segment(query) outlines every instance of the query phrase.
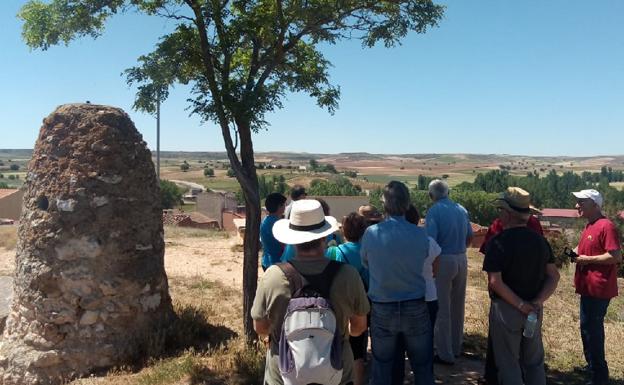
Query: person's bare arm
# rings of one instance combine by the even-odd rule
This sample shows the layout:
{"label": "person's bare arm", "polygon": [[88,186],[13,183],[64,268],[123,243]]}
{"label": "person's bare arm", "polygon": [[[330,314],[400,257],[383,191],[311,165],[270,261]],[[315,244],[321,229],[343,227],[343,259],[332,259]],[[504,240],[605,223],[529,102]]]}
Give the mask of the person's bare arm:
{"label": "person's bare arm", "polygon": [[526,315],[533,311],[537,310],[535,306],[531,304],[525,302],[519,297],[506,285],[502,279],[502,273],[498,272],[488,272],[488,284],[491,290],[492,290],[500,297],[505,301],[513,306]]}
{"label": "person's bare arm", "polygon": [[270,322],[269,320],[265,318],[266,319],[253,320],[253,325],[254,329],[258,335],[262,335],[261,336],[270,334]]}
{"label": "person's bare arm", "polygon": [[471,234],[466,237],[466,247],[470,247],[471,244],[474,237],[473,234]]}
{"label": "person's bare arm", "polygon": [[540,292],[532,302],[532,303],[541,308],[546,300],[553,294],[557,287],[560,276],[559,272],[555,264],[550,263],[546,265],[546,279],[542,288]]}
{"label": "person's bare arm", "polygon": [[354,337],[359,336],[366,330],[367,326],[367,319],[366,315],[354,315],[349,318],[349,334]]}
{"label": "person's bare arm", "polygon": [[621,250],[617,250],[609,251],[603,254],[597,255],[595,256],[579,255],[576,260],[576,263],[580,265],[591,264],[598,264],[605,265],[618,264],[622,262]]}

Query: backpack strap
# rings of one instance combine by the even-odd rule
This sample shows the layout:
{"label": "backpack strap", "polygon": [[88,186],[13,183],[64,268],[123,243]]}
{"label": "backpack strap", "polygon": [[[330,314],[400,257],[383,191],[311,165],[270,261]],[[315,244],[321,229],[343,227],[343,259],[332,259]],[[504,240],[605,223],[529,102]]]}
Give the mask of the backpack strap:
{"label": "backpack strap", "polygon": [[278,263],[277,265],[282,271],[285,275],[289,283],[291,294],[294,297],[297,293],[301,291],[304,286],[304,279],[303,277],[290,262],[286,262],[282,263]]}
{"label": "backpack strap", "polygon": [[342,250],[340,247],[342,245],[339,245],[335,247],[337,248],[337,249],[340,253],[347,264],[351,264],[350,263],[346,255]]}

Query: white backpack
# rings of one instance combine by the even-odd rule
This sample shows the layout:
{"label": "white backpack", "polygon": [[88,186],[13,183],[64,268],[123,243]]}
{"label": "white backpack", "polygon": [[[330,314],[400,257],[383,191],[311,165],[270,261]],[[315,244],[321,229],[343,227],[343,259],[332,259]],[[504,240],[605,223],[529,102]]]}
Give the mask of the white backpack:
{"label": "white backpack", "polygon": [[321,274],[302,276],[291,263],[278,264],[286,276],[290,284],[291,295],[281,332],[279,344],[279,363],[280,373],[285,385],[307,385],[311,384],[334,385],[340,384],[342,377],[342,337],[338,331],[337,320],[329,300],[329,293],[333,279],[342,264],[335,261],[331,261]]}

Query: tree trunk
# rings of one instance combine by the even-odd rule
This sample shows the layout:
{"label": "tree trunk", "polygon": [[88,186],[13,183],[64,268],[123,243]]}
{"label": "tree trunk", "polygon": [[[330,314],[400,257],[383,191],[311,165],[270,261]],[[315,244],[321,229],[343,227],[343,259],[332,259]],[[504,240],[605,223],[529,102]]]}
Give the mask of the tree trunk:
{"label": "tree trunk", "polygon": [[246,210],[246,215],[244,245],[243,282],[243,311],[244,331],[247,344],[256,339],[256,334],[253,328],[253,322],[250,313],[255,294],[257,288],[258,270],[258,261],[259,245],[260,239],[259,234],[261,214],[257,181],[255,184],[256,193],[254,197],[249,197],[245,192]]}
{"label": "tree trunk", "polygon": [[253,321],[250,313],[257,287],[258,271],[258,257],[260,242],[260,224],[261,214],[259,188],[256,170],[250,125],[244,121],[236,120],[240,142],[240,161],[239,163],[233,146],[226,146],[231,165],[235,172],[237,180],[241,186],[245,201],[246,220],[245,224],[243,274],[243,323],[246,342],[250,345],[257,337],[253,327]]}

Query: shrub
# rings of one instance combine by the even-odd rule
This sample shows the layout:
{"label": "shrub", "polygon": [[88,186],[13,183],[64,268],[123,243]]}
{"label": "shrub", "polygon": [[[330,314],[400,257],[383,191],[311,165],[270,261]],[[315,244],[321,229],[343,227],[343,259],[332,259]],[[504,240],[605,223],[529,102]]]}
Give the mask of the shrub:
{"label": "shrub", "polygon": [[212,177],[216,174],[214,174],[214,169],[210,168],[205,168],[204,171],[204,176],[208,177]]}
{"label": "shrub", "polygon": [[14,180],[16,179],[16,175],[12,174],[8,176],[9,181],[10,180]]}
{"label": "shrub", "polygon": [[11,164],[10,169],[10,170],[15,171],[19,170],[20,166],[17,164]]}
{"label": "shrub", "polygon": [[181,204],[182,202],[182,194],[180,190],[175,183],[165,180],[160,180],[160,189],[161,205],[163,209],[170,209]]}
{"label": "shrub", "polygon": [[235,177],[235,172],[232,168],[228,168],[226,176],[227,175],[229,177]]}
{"label": "shrub", "polygon": [[190,165],[186,162],[188,161],[184,161],[180,166],[180,169],[184,172],[188,171],[190,169]]}
{"label": "shrub", "polygon": [[9,188],[8,184],[7,184],[4,182],[0,182],[0,189],[2,188],[7,189],[5,188]]}
{"label": "shrub", "polygon": [[570,262],[569,258],[564,254],[564,250],[566,247],[571,248],[570,242],[568,240],[565,235],[561,234],[552,233],[546,235],[546,239],[547,239],[551,247],[557,267],[560,268],[564,266],[568,266]]}

